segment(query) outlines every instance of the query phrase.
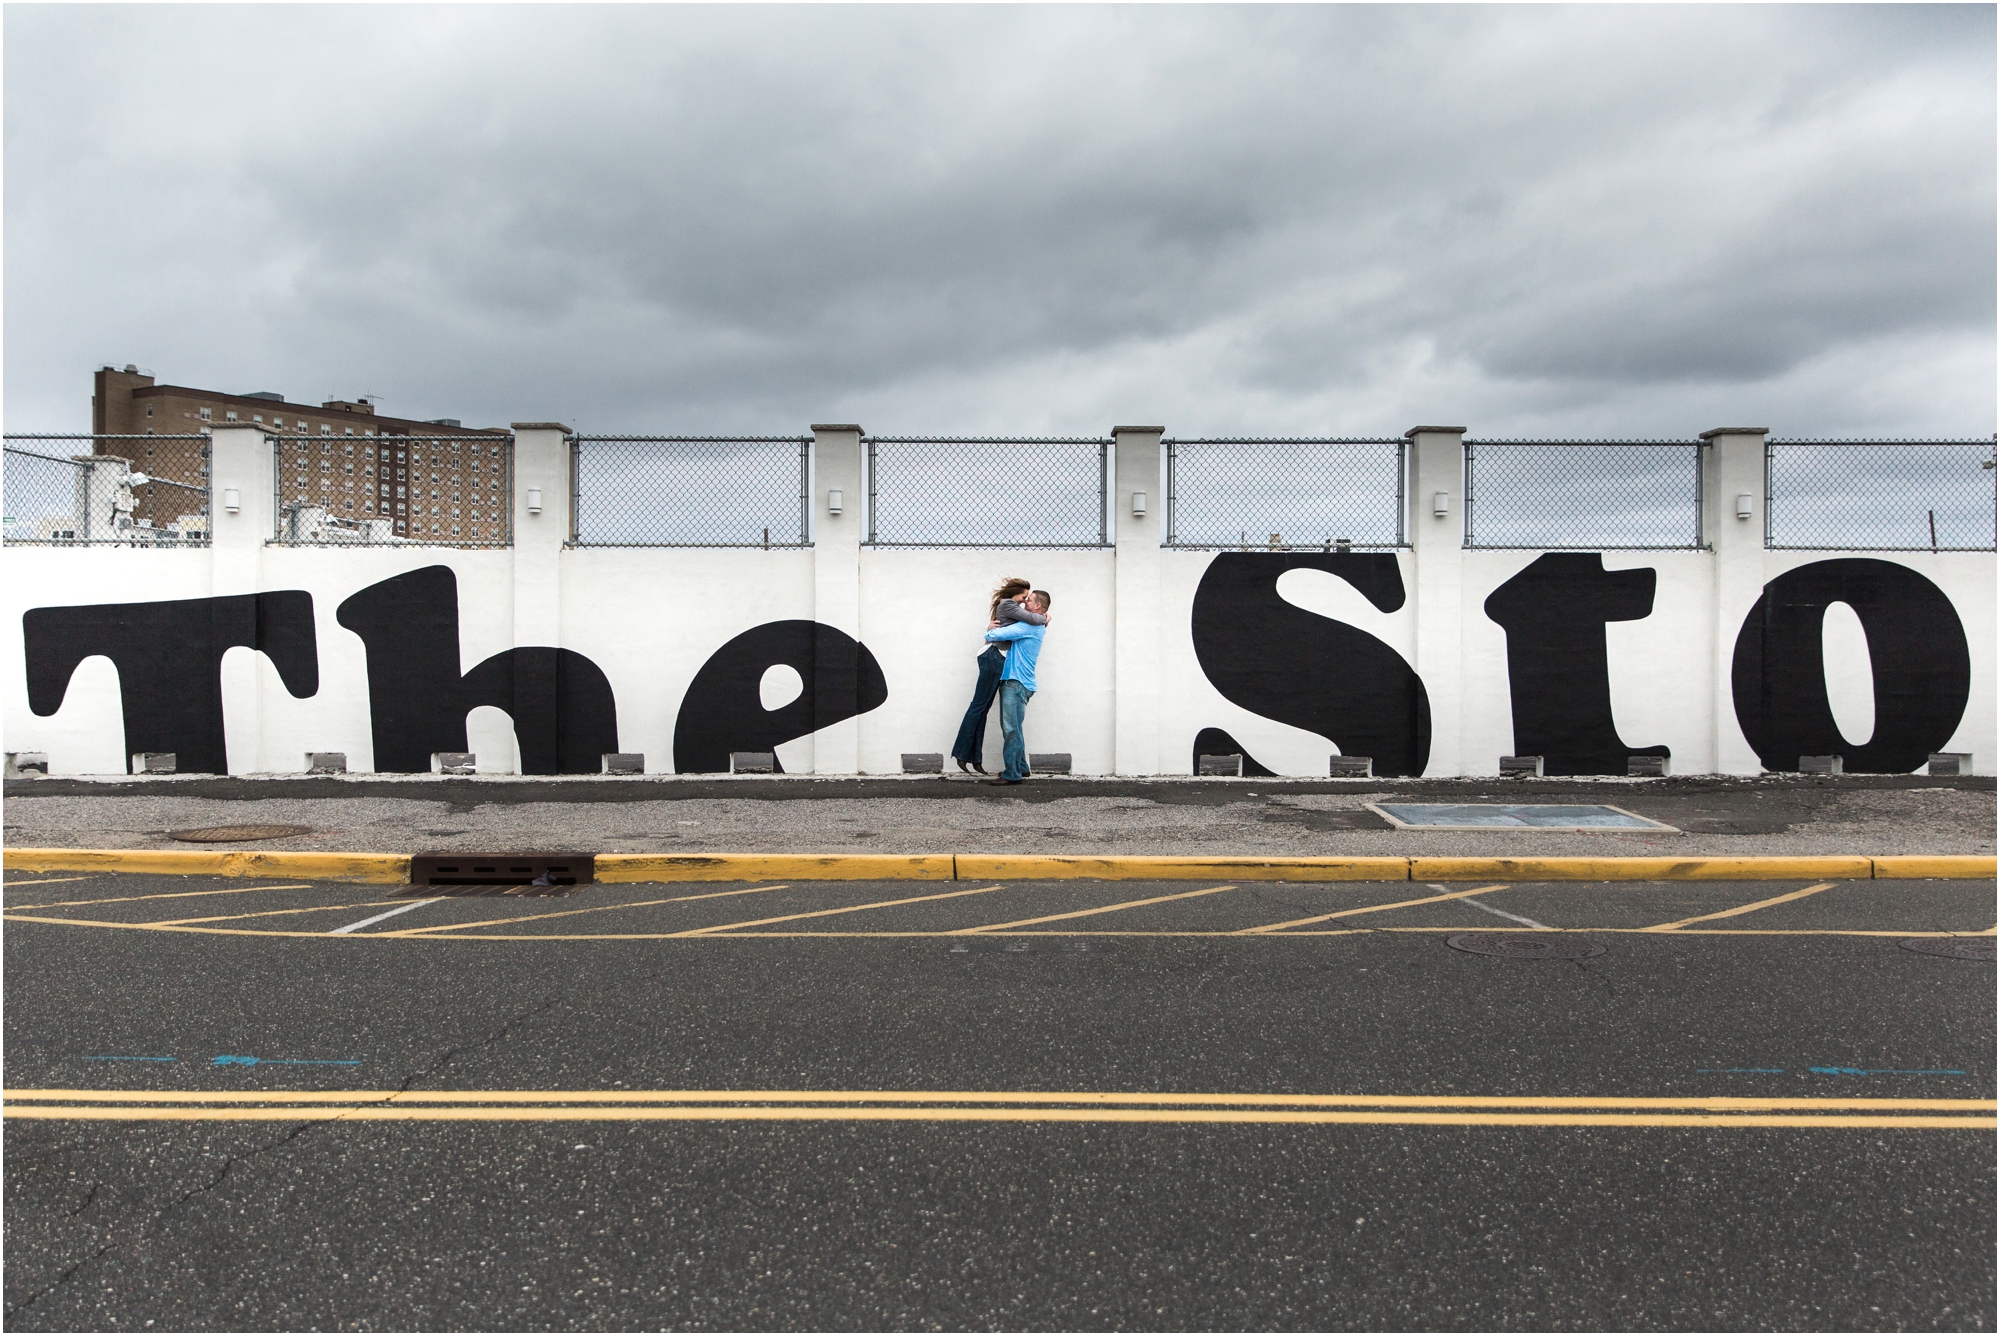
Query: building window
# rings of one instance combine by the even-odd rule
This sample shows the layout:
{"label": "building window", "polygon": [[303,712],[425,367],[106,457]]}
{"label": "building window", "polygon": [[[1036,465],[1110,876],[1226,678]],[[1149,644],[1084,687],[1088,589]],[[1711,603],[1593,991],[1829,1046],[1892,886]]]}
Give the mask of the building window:
{"label": "building window", "polygon": [[347,455],[352,456],[354,453],[354,448],[352,444],[349,444],[346,449]]}
{"label": "building window", "polygon": [[146,416],[150,418],[150,417],[154,416],[154,408],[151,404],[146,407]]}
{"label": "building window", "polygon": [[285,424],[283,417],[274,417],[272,421],[273,428],[283,429]]}
{"label": "building window", "polygon": [[264,421],[261,414],[253,414],[253,421],[260,424]]}
{"label": "building window", "polygon": [[238,414],[233,410],[228,410],[226,413],[226,421],[238,421]]}
{"label": "building window", "polygon": [[332,435],[332,429],[330,425],[324,423],[320,425],[320,430],[322,435]]}
{"label": "building window", "polygon": [[345,429],[345,434],[348,436],[353,436],[354,432],[353,428],[349,427]]}
{"label": "building window", "polygon": [[204,421],[212,421],[212,410],[205,407],[199,410],[199,418]]}

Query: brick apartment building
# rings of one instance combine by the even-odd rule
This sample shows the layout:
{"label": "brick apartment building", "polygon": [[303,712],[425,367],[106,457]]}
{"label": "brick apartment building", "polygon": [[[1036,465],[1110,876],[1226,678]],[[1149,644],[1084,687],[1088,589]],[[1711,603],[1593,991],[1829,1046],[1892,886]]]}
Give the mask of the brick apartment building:
{"label": "brick apartment building", "polygon": [[[466,429],[455,419],[411,420],[383,416],[368,399],[327,401],[317,406],[290,403],[274,391],[237,394],[155,383],[154,377],[129,364],[122,370],[105,365],[95,372],[91,430],[94,436],[204,435],[217,423],[261,424],[273,440],[278,464],[277,493],[281,506],[316,506],[337,521],[390,520],[396,536],[431,541],[493,541],[505,537],[505,510],[511,503],[510,457],[501,443],[464,438],[507,434],[505,429]],[[126,456],[145,473],[195,486],[206,485],[206,447],[191,441],[99,441],[94,453]],[[176,497],[160,495],[161,516],[150,515],[151,497],[138,498],[135,519],[169,520],[182,504]]]}

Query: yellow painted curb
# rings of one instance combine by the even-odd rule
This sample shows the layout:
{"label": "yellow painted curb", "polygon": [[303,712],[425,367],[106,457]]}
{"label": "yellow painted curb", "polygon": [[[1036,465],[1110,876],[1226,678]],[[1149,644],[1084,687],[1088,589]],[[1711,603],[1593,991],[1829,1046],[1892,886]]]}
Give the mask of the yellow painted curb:
{"label": "yellow painted curb", "polygon": [[4,867],[10,871],[30,872],[75,871],[329,880],[383,884],[407,884],[411,857],[403,854],[299,852],[283,851],[41,849],[10,848],[4,851]]}
{"label": "yellow painted curb", "polygon": [[1964,878],[1990,879],[1996,877],[1996,859],[1992,856],[1955,856],[1910,855],[1873,858],[1874,877],[1878,879]]}
{"label": "yellow painted curb", "polygon": [[953,880],[955,860],[949,855],[632,854],[600,854],[594,859],[595,879],[600,882],[676,882],[776,880]]}
{"label": "yellow painted curb", "polygon": [[1319,881],[1362,881],[1405,880],[1410,875],[1405,857],[1270,857],[1085,856],[959,855],[956,860],[959,879],[1068,879],[1085,878],[1162,880],[1180,879]]}
{"label": "yellow painted curb", "polygon": [[1825,879],[1867,879],[1874,875],[1873,860],[1862,856],[1810,857],[1750,856],[1699,858],[1639,857],[1456,858],[1442,857],[1411,857],[1411,879],[1421,881],[1552,881]]}

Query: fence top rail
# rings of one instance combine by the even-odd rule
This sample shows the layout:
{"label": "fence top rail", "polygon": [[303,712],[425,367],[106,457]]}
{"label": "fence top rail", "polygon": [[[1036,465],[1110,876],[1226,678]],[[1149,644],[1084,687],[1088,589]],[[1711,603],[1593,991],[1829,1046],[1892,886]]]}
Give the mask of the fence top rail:
{"label": "fence top rail", "polygon": [[1534,438],[1504,439],[1493,438],[1482,439],[1467,438],[1463,443],[1469,446],[1543,446],[1642,447],[1700,447],[1708,443],[1697,439],[1541,439]]}
{"label": "fence top rail", "polygon": [[[266,432],[266,441],[278,445],[305,443],[352,443],[366,441],[382,444],[442,444],[468,442],[473,443],[513,444],[515,437],[511,434],[459,434],[447,436],[384,434],[363,437],[299,435],[295,436]],[[139,439],[172,439],[155,437]]]}
{"label": "fence top rail", "polygon": [[129,440],[136,441],[206,441],[210,438],[205,434],[102,434],[80,433],[6,433],[4,439],[8,441],[24,440],[41,441],[61,441],[70,440],[93,441]]}
{"label": "fence top rail", "polygon": [[1409,439],[1403,436],[1383,437],[1331,436],[1323,437],[1163,437],[1163,445],[1263,445],[1267,444],[1344,445],[1406,445]]}
{"label": "fence top rail", "polygon": [[10,445],[5,447],[5,453],[40,459],[46,461],[74,467],[82,466],[84,462],[76,459],[42,454],[32,451],[21,449]]}
{"label": "fence top rail", "polygon": [[937,436],[896,436],[881,435],[863,437],[865,443],[912,444],[938,443],[945,444],[1053,444],[1110,445],[1115,442],[1108,436],[1072,437],[990,436],[951,435]]}
{"label": "fence top rail", "polygon": [[1824,438],[1770,438],[1766,443],[1772,445],[1809,446],[1993,446],[2000,436],[1983,438],[1848,438],[1844,439]]}
{"label": "fence top rail", "polygon": [[593,442],[669,443],[767,443],[810,444],[814,438],[808,435],[642,435],[573,433],[568,438],[572,443]]}

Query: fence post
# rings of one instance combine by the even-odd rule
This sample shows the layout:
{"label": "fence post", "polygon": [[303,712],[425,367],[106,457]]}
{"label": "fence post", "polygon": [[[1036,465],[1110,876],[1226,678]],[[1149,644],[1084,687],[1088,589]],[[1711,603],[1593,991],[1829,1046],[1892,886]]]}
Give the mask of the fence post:
{"label": "fence post", "polygon": [[[1114,668],[1112,690],[1114,725],[1112,772],[1123,776],[1160,774],[1162,750],[1159,679],[1161,658],[1161,515],[1166,501],[1161,459],[1162,426],[1116,426],[1112,428],[1113,446],[1110,525],[1114,534]],[[1134,515],[1136,497],[1144,496],[1145,515]]]}
{"label": "fence post", "polygon": [[[571,487],[568,427],[558,422],[512,423],[514,436],[511,532],[513,536],[513,645],[562,646],[560,557],[571,531]],[[530,492],[539,492],[539,514],[529,511]]]}
{"label": "fence post", "polygon": [[[1731,667],[1741,621],[1760,596],[1765,582],[1766,481],[1765,476],[1765,427],[1715,428],[1699,434],[1711,451],[1704,470],[1703,528],[1712,548],[1715,577],[1715,616],[1710,695],[1713,712],[1713,751],[1705,767],[1694,757],[1686,770],[1704,769],[1717,773],[1760,774],[1761,762],[1740,731],[1734,707]],[[1738,518],[1737,497],[1750,496],[1749,516]]]}
{"label": "fence post", "polygon": [[[813,424],[815,481],[809,509],[813,519],[814,620],[842,631],[858,641],[864,640],[860,617],[859,552],[868,523],[861,426],[853,424]],[[812,773],[830,774],[858,773],[860,720],[856,716],[817,730],[813,735]],[[830,514],[829,493],[842,492],[841,514]]]}
{"label": "fence post", "polygon": [[[1426,774],[1451,776],[1467,773],[1461,734],[1463,682],[1462,643],[1462,574],[1464,558],[1464,426],[1417,426],[1405,433],[1411,444],[1410,486],[1406,532],[1412,547],[1416,633],[1416,668],[1429,697],[1432,735]],[[1443,515],[1438,514],[1437,495],[1444,495]]]}

